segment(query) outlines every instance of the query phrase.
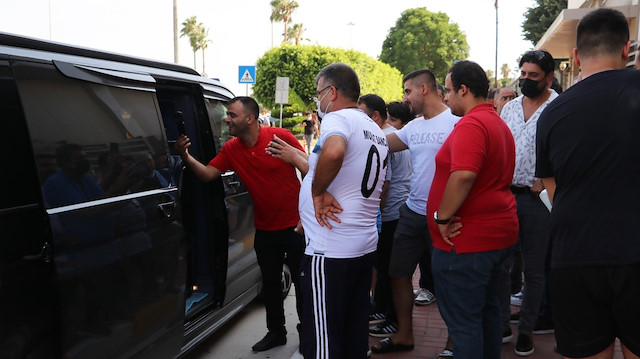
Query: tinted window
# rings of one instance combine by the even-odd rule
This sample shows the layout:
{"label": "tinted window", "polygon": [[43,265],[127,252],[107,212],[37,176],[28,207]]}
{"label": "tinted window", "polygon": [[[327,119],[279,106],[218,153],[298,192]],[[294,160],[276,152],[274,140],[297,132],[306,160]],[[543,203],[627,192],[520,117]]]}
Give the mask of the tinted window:
{"label": "tinted window", "polygon": [[233,136],[230,136],[227,124],[223,121],[227,117],[226,108],[223,103],[218,100],[212,99],[205,99],[209,120],[213,132],[214,140],[216,141],[217,151],[223,146],[225,142],[229,140]]}
{"label": "tinted window", "polygon": [[14,70],[33,144],[36,158],[46,159],[47,166],[40,166],[38,175],[43,187],[45,206],[55,207],[129,193],[170,186],[174,184],[168,170],[166,142],[162,134],[154,92],[101,85],[64,77],[50,64],[15,64]]}

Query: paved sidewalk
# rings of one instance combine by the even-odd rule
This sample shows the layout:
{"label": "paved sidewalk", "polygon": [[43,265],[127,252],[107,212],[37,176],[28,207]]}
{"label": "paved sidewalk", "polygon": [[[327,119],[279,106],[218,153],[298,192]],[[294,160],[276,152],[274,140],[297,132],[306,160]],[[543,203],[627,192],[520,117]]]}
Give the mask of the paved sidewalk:
{"label": "paved sidewalk", "polygon": [[[439,313],[436,300],[435,304],[424,306],[414,306],[413,315],[413,327],[415,342],[415,347],[414,351],[380,354],[372,354],[371,359],[436,359],[444,347],[447,339],[447,328]],[[554,351],[556,345],[553,333],[544,335],[534,335],[534,353],[526,358],[535,359],[562,358],[559,354]],[[510,324],[514,334],[514,338],[511,343],[503,344],[501,359],[506,359],[523,358],[514,354],[514,349],[517,338],[517,324]],[[617,341],[614,353],[614,359],[623,359],[619,343]],[[419,271],[416,271],[413,277],[414,288],[418,288]],[[381,338],[369,337],[370,346],[378,342]],[[512,312],[516,312],[519,308],[512,305]]]}

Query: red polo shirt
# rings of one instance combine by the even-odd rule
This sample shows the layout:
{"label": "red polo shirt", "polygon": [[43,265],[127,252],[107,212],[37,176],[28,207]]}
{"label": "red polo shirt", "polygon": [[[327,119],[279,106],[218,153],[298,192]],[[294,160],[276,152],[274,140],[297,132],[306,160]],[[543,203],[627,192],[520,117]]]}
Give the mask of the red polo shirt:
{"label": "red polo shirt", "polygon": [[223,172],[233,169],[246,186],[254,204],[254,216],[256,229],[273,231],[280,230],[294,226],[298,223],[299,217],[297,205],[300,185],[294,166],[283,161],[266,154],[265,149],[273,138],[274,134],[299,150],[304,151],[299,142],[289,130],[272,127],[261,127],[258,140],[253,147],[248,147],[237,137],[227,141],[217,155],[208,164]]}

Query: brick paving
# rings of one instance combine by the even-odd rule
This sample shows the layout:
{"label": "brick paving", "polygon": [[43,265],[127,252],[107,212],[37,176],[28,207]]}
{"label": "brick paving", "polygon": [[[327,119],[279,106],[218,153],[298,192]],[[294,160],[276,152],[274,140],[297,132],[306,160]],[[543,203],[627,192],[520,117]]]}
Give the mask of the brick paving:
{"label": "brick paving", "polygon": [[[415,343],[414,351],[379,354],[372,353],[371,359],[436,359],[444,347],[447,339],[447,328],[439,313],[436,300],[434,304],[423,306],[414,306],[413,313],[413,328]],[[555,345],[555,339],[553,334],[545,334],[543,335],[534,335],[534,353],[526,358],[534,359],[561,358],[559,354],[554,351]],[[511,343],[502,344],[502,350],[501,359],[506,359],[523,358],[514,354],[514,349],[517,338],[517,324],[510,324],[514,334],[514,338]],[[619,343],[617,341],[614,352],[614,359],[623,359]],[[418,287],[419,270],[413,276],[414,289]],[[370,337],[369,342],[370,346],[378,342],[381,338]],[[512,306],[512,312],[518,311],[518,307]]]}

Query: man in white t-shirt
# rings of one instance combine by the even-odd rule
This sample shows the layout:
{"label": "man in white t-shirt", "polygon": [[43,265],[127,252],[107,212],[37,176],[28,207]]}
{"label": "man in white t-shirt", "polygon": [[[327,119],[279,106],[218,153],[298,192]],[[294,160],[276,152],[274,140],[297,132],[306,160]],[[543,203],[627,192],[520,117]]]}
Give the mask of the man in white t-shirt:
{"label": "man in white t-shirt", "polygon": [[[390,151],[394,152],[409,149],[413,172],[409,197],[405,204],[400,209],[400,217],[395,233],[389,271],[392,281],[393,298],[398,324],[398,332],[371,348],[376,353],[414,350],[414,341],[412,327],[412,312],[414,300],[411,279],[419,260],[425,255],[430,259],[431,245],[426,216],[426,203],[435,170],[435,156],[459,119],[442,102],[438,95],[435,77],[431,71],[422,68],[407,75],[403,78],[404,92],[403,102],[408,104],[413,115],[422,114],[423,116],[412,120],[398,132],[387,135]],[[432,293],[434,289],[429,260],[425,272],[431,278],[422,278],[427,285],[433,301],[435,298]]]}
{"label": "man in white t-shirt", "polygon": [[304,307],[302,326],[301,353],[307,358],[366,358],[368,339],[369,290],[371,285],[371,274],[378,237],[376,219],[386,167],[388,149],[386,139],[381,129],[363,112],[356,107],[360,91],[359,80],[354,70],[345,64],[335,63],[322,69],[316,78],[318,115],[322,118],[322,133],[309,158],[309,170],[303,181],[300,193],[299,210],[307,244],[301,267],[301,283]]}

